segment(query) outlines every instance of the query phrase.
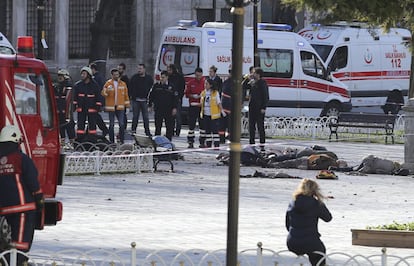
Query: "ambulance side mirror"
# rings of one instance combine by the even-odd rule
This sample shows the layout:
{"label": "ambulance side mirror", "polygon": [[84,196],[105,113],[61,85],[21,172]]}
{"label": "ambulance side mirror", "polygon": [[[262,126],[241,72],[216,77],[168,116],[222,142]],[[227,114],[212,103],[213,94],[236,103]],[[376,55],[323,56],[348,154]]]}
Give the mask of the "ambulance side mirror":
{"label": "ambulance side mirror", "polygon": [[332,70],[330,66],[328,66],[326,70],[325,77],[326,80],[331,81],[332,81],[332,76],[331,74]]}

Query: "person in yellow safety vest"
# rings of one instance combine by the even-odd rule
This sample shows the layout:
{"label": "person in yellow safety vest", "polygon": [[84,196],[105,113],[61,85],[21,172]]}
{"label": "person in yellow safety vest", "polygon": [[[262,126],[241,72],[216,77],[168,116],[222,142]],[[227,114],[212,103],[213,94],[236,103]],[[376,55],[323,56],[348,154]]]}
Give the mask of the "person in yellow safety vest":
{"label": "person in yellow safety vest", "polygon": [[202,127],[204,130],[205,134],[202,138],[200,148],[211,147],[213,142],[215,147],[219,147],[220,141],[218,130],[219,130],[219,123],[221,116],[226,116],[226,114],[223,110],[221,103],[220,95],[218,89],[216,82],[209,78],[207,78],[204,84],[204,88],[205,88],[201,94],[201,100],[200,98],[201,108],[200,115],[202,123]]}

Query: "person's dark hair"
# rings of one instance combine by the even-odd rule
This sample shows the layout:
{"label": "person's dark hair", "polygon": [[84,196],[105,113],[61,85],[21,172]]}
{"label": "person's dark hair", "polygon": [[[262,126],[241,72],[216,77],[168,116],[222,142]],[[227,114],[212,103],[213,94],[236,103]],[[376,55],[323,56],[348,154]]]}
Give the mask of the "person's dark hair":
{"label": "person's dark hair", "polygon": [[161,71],[160,75],[163,75],[168,76],[168,72],[166,70],[162,70],[164,71]]}
{"label": "person's dark hair", "polygon": [[90,63],[90,65],[89,65],[91,69],[96,70],[98,70],[97,64],[95,63]]}
{"label": "person's dark hair", "polygon": [[110,73],[113,74],[114,72],[118,72],[120,71],[116,68],[112,68],[114,69],[111,69]]}
{"label": "person's dark hair", "polygon": [[144,63],[140,63],[140,64],[137,65],[140,66],[141,66],[145,69],[146,68]]}
{"label": "person's dark hair", "polygon": [[178,70],[177,66],[174,64],[169,64],[167,67],[171,69],[173,73],[179,73]]}
{"label": "person's dark hair", "polygon": [[249,69],[250,74],[253,70],[255,68],[253,67],[255,66],[250,66]]}
{"label": "person's dark hair", "polygon": [[126,70],[126,66],[125,63],[121,62],[118,66],[120,66],[125,70]]}
{"label": "person's dark hair", "polygon": [[211,89],[213,90],[217,90],[217,85],[215,81],[213,79],[207,78],[206,81],[211,85]]}
{"label": "person's dark hair", "polygon": [[260,67],[255,67],[254,72],[257,74],[261,77],[262,77],[264,72],[263,71]]}
{"label": "person's dark hair", "polygon": [[203,69],[199,67],[198,66],[195,70],[195,72],[197,72],[202,73],[203,71]]}
{"label": "person's dark hair", "polygon": [[217,68],[217,67],[213,65],[209,68],[212,70],[216,73],[218,69]]}

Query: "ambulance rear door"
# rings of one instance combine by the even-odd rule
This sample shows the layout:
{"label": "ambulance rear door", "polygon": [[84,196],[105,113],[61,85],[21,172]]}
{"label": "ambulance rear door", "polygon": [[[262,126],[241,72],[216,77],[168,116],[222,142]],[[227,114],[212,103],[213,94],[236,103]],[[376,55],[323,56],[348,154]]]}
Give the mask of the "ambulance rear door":
{"label": "ambulance rear door", "polygon": [[201,35],[202,35],[200,30],[186,29],[180,30],[176,29],[166,30],[162,38],[162,43],[160,47],[158,62],[156,73],[160,73],[161,71],[166,70],[169,64],[173,64],[179,67],[182,72],[185,76],[188,75],[194,74],[195,68],[199,66],[200,60],[200,53]]}
{"label": "ambulance rear door", "polygon": [[[185,77],[186,81],[188,81],[189,77],[194,75],[195,69],[200,66],[202,59],[201,54],[202,32],[200,28],[186,28],[182,29],[170,28],[165,30],[161,40],[161,42],[158,54],[157,63],[155,71],[155,77],[157,80],[161,71],[167,70],[168,64],[173,64],[180,68]],[[184,124],[188,111],[188,98],[183,97],[182,102],[182,113]]]}

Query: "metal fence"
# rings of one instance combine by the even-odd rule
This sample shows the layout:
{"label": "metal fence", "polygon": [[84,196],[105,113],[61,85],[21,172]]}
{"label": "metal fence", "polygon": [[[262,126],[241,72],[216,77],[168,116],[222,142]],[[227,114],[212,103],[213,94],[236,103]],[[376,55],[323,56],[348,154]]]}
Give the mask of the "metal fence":
{"label": "metal fence", "polygon": [[[295,137],[327,140],[329,138],[330,132],[329,126],[330,118],[328,117],[267,117],[265,120],[265,131],[267,137]],[[349,140],[356,139],[354,140],[379,141],[383,141],[385,132],[383,129],[357,128],[348,128],[342,132],[338,132],[343,140]],[[394,130],[395,139],[397,143],[404,141],[404,115],[398,115],[395,125]],[[248,135],[248,117],[242,117],[242,135]]]}
{"label": "metal fence", "polygon": [[[130,249],[122,250],[111,249],[111,250],[98,249],[86,250],[80,250],[70,249],[58,251],[38,250],[26,254],[14,249],[6,251],[0,254],[0,259],[7,255],[11,257],[10,263],[5,263],[5,265],[15,266],[17,253],[24,254],[28,260],[27,265],[50,265],[57,266],[78,265],[87,266],[85,265],[136,266],[146,265],[157,266],[182,266],[189,265],[224,266],[226,261],[226,253],[225,249],[212,251],[197,249],[193,249],[182,251],[163,249],[165,250],[140,250],[136,248],[136,244],[133,242]],[[306,266],[310,264],[306,256],[297,256],[293,253],[287,250],[276,251],[262,247],[262,243],[259,242],[256,248],[248,249],[239,252],[238,257],[238,266],[269,266],[273,265],[278,266]],[[358,266],[366,265],[379,266],[404,266],[414,265],[414,255],[403,257],[387,254],[386,248],[382,248],[375,255],[350,254],[339,252],[330,253],[325,255],[326,265],[333,266],[351,265]]]}
{"label": "metal fence", "polygon": [[114,173],[140,172],[145,171],[153,171],[153,156],[152,154],[153,150],[149,148],[139,148],[133,150],[99,151],[101,150],[77,152],[79,151],[70,152],[66,154],[65,167],[65,175],[78,174],[91,174]]}

